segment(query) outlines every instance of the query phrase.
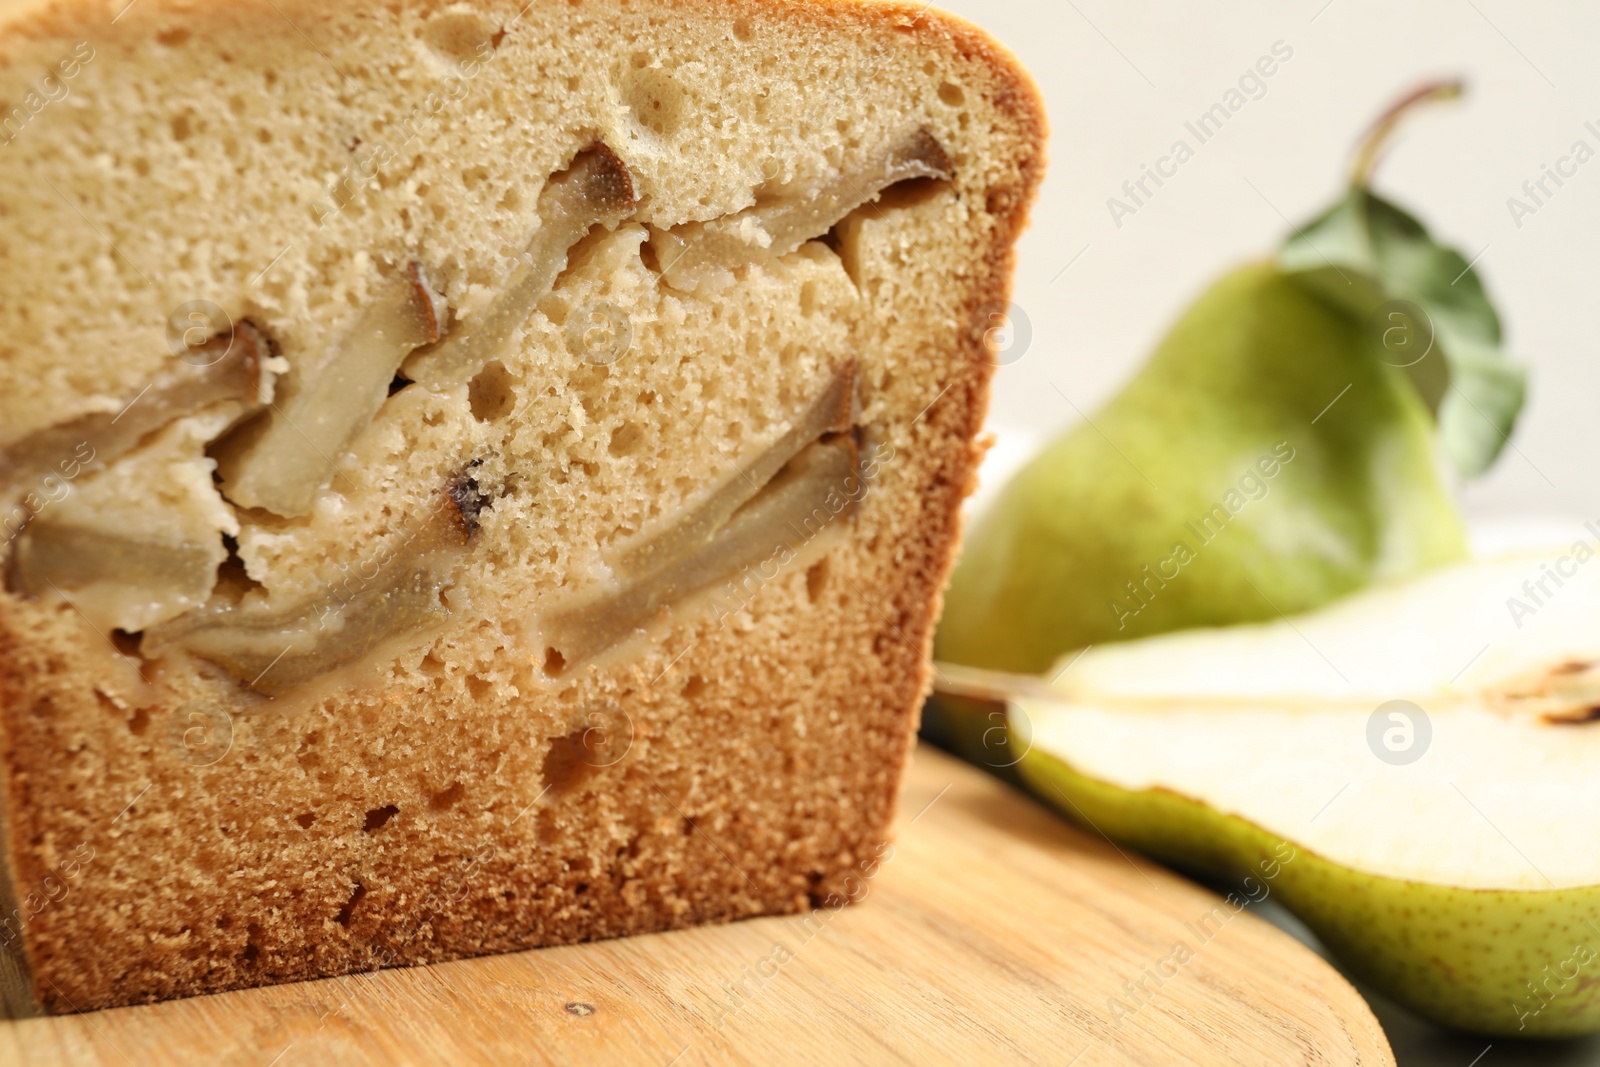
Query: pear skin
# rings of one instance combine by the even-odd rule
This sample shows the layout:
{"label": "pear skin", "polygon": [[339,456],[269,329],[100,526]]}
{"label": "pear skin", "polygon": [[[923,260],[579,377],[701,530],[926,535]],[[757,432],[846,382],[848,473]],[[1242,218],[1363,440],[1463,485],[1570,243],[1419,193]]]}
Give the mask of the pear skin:
{"label": "pear skin", "polygon": [[1244,888],[1258,897],[1262,885],[1309,926],[1349,972],[1420,1015],[1448,1027],[1495,1036],[1526,1038],[1575,1036],[1600,1030],[1600,886],[1534,891],[1467,889],[1373,875],[1336,864],[1292,842],[1293,858],[1281,863],[1283,839],[1240,817],[1223,814],[1194,799],[1162,789],[1132,791],[1090,778],[1051,754],[1034,749],[1022,757],[1017,769],[1035,794],[1090,831],[1198,874],[1229,879],[1254,878]]}
{"label": "pear skin", "polygon": [[1138,375],[1106,407],[1048,447],[1015,477],[971,531],[948,593],[936,644],[937,659],[1000,670],[1037,674],[1070,649],[1182,628],[1261,620],[1307,610],[1375,581],[1400,577],[1465,557],[1466,537],[1442,478],[1432,419],[1404,372],[1381,359],[1363,325],[1269,262],[1242,267],[1221,279],[1182,316]]}

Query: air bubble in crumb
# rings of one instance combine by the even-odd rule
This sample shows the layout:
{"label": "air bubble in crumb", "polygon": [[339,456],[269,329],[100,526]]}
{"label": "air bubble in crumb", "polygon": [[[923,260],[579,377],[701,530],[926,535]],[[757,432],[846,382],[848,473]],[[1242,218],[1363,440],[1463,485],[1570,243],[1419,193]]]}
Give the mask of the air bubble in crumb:
{"label": "air bubble in crumb", "polygon": [[422,34],[424,42],[441,56],[460,62],[471,58],[485,44],[491,43],[496,35],[496,27],[476,12],[456,10],[440,13],[429,20]]}
{"label": "air bubble in crumb", "polygon": [[438,811],[447,810],[452,807],[461,799],[465,792],[463,783],[457,782],[442,791],[429,796],[429,806],[431,810]]}
{"label": "air bubble in crumb", "polygon": [[813,605],[818,603],[826,590],[830,575],[830,564],[828,558],[822,558],[806,570],[806,584],[808,600]]}
{"label": "air bubble in crumb", "polygon": [[493,422],[508,416],[515,409],[516,395],[511,374],[500,361],[490,361],[469,383],[468,393],[469,405],[473,416],[480,422]]}
{"label": "air bubble in crumb", "polygon": [[586,742],[589,731],[580,728],[567,735],[551,739],[550,746],[542,762],[541,771],[546,791],[559,796],[572,790],[582,784],[592,773],[594,769],[589,748]]}
{"label": "air bubble in crumb", "polygon": [[363,885],[357,883],[351,896],[335,917],[335,922],[341,925],[348,926],[356,906],[366,894],[367,891]]}
{"label": "air bubble in crumb", "polygon": [[669,73],[658,68],[643,68],[630,72],[622,86],[622,102],[630,108],[637,123],[660,136],[670,136],[680,128],[686,107],[685,94]]}
{"label": "air bubble in crumb", "polygon": [[551,647],[547,649],[542,672],[548,677],[558,677],[564,672],[566,665],[565,658],[558,649]]}
{"label": "air bubble in crumb", "polygon": [[369,810],[366,814],[363,830],[368,833],[372,833],[382,828],[394,815],[398,814],[400,809],[396,806],[391,804],[380,808]]}
{"label": "air bubble in crumb", "polygon": [[614,457],[621,458],[635,454],[643,441],[643,432],[636,423],[628,422],[611,431],[608,453]]}

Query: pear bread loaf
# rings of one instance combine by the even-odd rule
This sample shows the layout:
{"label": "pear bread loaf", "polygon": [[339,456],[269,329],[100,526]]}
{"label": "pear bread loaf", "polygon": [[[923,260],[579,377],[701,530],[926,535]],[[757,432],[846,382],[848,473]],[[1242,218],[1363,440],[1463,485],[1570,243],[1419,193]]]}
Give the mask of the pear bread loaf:
{"label": "pear bread loaf", "polygon": [[880,866],[929,671],[929,642],[972,478],[1015,242],[1043,169],[1043,115],[1034,87],[1010,56],[973,27],[915,4],[779,0],[134,0],[19,0],[0,12],[0,473],[6,541],[0,611],[0,942],[12,1001],[70,1011],[840,905]]}

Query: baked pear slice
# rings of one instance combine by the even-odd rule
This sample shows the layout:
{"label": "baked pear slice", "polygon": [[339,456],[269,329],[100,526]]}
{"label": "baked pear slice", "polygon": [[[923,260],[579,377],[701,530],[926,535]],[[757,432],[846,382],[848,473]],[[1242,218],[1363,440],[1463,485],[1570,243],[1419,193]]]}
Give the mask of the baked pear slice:
{"label": "baked pear slice", "polygon": [[1423,1016],[1448,1026],[1493,1035],[1549,1037],[1600,1031],[1600,783],[1600,566],[1594,546],[1580,543],[1553,552],[1468,563],[1360,594],[1311,614],[1265,624],[1181,633],[1089,650],[1050,689],[1013,698],[1008,715],[1020,773],[1041,798],[1112,839],[1199,873],[1260,881],[1313,930],[1350,972]]}

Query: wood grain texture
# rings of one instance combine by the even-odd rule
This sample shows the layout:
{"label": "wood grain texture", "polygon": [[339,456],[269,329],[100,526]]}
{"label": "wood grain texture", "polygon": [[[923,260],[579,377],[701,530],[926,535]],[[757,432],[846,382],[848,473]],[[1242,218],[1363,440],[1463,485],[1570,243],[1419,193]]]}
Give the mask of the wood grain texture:
{"label": "wood grain texture", "polygon": [[[899,837],[862,904],[840,910],[267,988],[87,1014],[0,1022],[0,1063],[136,1065],[204,1062],[239,1067],[318,1065],[638,1063],[685,1066],[707,1063],[1071,1063],[1079,1067],[1116,1064],[1394,1064],[1388,1045],[1366,1003],[1332,968],[1294,940],[1245,911],[1231,917],[1202,945],[1192,928],[1219,903],[1215,894],[1068,826],[1013,790],[934,750],[923,747],[914,762],[899,821]],[[1189,949],[1187,962],[1172,961],[1180,941]]]}

